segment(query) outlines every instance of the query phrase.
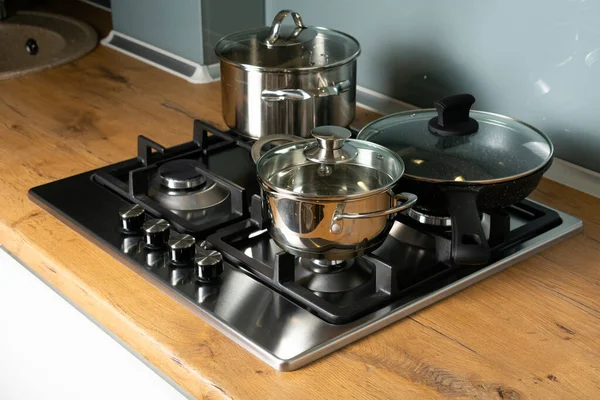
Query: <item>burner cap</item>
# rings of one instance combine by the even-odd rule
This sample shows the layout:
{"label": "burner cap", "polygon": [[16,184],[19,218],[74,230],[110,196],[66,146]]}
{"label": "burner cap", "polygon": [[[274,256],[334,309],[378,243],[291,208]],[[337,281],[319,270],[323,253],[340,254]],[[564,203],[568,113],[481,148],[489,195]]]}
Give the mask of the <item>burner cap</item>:
{"label": "burner cap", "polygon": [[158,170],[158,174],[161,184],[171,189],[191,189],[196,188],[202,185],[206,182],[206,179],[197,167],[197,162],[193,160],[183,159],[168,162],[160,166]]}

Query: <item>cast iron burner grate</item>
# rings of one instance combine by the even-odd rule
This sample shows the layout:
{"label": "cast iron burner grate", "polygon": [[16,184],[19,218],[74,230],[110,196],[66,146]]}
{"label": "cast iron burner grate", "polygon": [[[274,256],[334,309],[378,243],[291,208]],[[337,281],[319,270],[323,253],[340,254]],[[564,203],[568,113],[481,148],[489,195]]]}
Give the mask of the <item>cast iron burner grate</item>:
{"label": "cast iron burner grate", "polygon": [[[242,221],[220,230],[208,237],[207,242],[223,253],[228,260],[295,301],[304,308],[331,323],[338,324],[348,323],[404,297],[411,299],[410,291],[420,291],[431,282],[452,274],[461,275],[478,271],[486,266],[465,267],[453,265],[450,260],[451,232],[449,228],[431,227],[419,223],[407,215],[399,215],[390,234],[381,247],[370,254],[344,262],[351,265],[315,272],[305,266],[311,262],[284,252],[270,237],[261,213],[260,200],[256,195],[253,199],[253,218]],[[493,211],[485,215],[484,222],[492,255],[489,265],[510,254],[510,247],[515,248],[521,243],[560,224],[561,219],[557,212],[525,200],[506,209]],[[344,279],[356,281],[359,270],[366,277],[360,284],[348,289],[335,291],[337,287],[345,287],[339,281]],[[332,290],[322,291],[311,290],[307,283],[317,279],[323,281],[321,285],[327,287],[329,281]],[[353,269],[358,273],[340,277],[341,273]]]}
{"label": "cast iron burner grate", "polygon": [[[92,177],[95,181],[143,207],[154,216],[167,219],[176,229],[202,236],[203,233],[210,232],[223,225],[240,219],[247,215],[248,201],[245,188],[210,171],[208,159],[211,155],[230,147],[238,146],[249,150],[252,144],[247,140],[234,140],[233,134],[226,134],[208,124],[196,120],[194,124],[193,141],[169,149],[142,135],[138,136],[138,154],[136,159],[128,160],[97,171]],[[161,166],[173,161],[184,159],[195,160],[197,167],[209,183],[215,183],[230,193],[227,199],[217,207],[211,208],[206,212],[196,216],[181,211],[167,208],[150,195],[152,180]]]}
{"label": "cast iron burner grate", "polygon": [[[510,249],[515,247],[531,238],[559,225],[562,221],[558,213],[529,200],[524,200],[505,209],[493,210],[483,215],[483,224],[490,250],[490,258],[489,265],[510,254]],[[435,252],[437,261],[451,265],[451,227],[434,226],[424,225],[408,215],[407,213],[397,215],[396,220],[407,226],[419,231],[428,232],[435,240]]]}

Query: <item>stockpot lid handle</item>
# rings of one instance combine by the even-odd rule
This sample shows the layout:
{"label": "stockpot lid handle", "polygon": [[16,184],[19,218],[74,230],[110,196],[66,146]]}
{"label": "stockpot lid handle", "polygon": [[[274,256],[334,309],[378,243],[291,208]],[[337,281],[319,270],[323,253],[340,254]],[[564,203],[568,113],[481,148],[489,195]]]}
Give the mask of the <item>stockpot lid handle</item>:
{"label": "stockpot lid handle", "polygon": [[274,45],[279,37],[281,28],[283,21],[288,14],[291,14],[294,22],[296,26],[296,28],[290,36],[292,39],[298,36],[302,30],[306,28],[299,13],[291,10],[282,10],[274,17],[269,34],[266,40],[267,45]]}
{"label": "stockpot lid handle", "polygon": [[428,124],[428,128],[430,132],[443,136],[462,136],[472,134],[478,131],[478,122],[469,116],[470,110],[476,99],[470,94],[460,94],[441,99],[434,104],[437,111],[438,116],[431,119]]}
{"label": "stockpot lid handle", "polygon": [[355,158],[358,154],[358,150],[353,146],[345,141],[351,137],[351,132],[345,128],[337,126],[320,126],[315,128],[311,132],[312,136],[317,139],[317,143],[308,145],[304,151],[304,155],[309,160],[321,164],[334,164],[347,162]]}

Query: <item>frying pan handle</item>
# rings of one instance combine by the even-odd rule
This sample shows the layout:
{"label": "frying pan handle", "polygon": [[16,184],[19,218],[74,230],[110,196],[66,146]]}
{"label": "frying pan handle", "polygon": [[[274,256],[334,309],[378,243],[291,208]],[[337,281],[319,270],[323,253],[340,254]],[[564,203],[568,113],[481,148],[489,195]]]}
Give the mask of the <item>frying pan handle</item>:
{"label": "frying pan handle", "polygon": [[457,188],[445,190],[446,194],[447,205],[450,212],[452,227],[452,259],[455,264],[460,265],[480,265],[485,264],[489,261],[490,255],[489,246],[482,227],[479,212],[477,206],[477,201],[478,192],[472,190]]}
{"label": "frying pan handle", "polygon": [[418,199],[416,195],[409,193],[401,193],[394,196],[397,205],[395,207],[385,210],[366,213],[344,213],[334,214],[333,221],[337,221],[343,219],[352,219],[375,218],[397,213],[405,210],[411,207]]}

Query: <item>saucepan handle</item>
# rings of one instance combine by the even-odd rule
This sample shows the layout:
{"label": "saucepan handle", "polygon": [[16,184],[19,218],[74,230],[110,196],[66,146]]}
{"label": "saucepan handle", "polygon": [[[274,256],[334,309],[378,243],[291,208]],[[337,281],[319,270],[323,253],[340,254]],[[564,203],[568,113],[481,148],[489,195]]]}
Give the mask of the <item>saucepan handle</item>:
{"label": "saucepan handle", "polygon": [[445,190],[446,199],[451,218],[452,228],[452,259],[455,264],[460,265],[480,265],[485,264],[489,261],[490,255],[490,251],[488,243],[483,230],[477,204],[478,191],[453,188]]}
{"label": "saucepan handle", "polygon": [[342,213],[334,214],[333,221],[338,221],[344,219],[354,219],[373,218],[385,216],[403,211],[413,206],[418,199],[416,195],[409,193],[401,193],[394,196],[396,202],[396,206],[392,208],[385,210],[366,213]]}
{"label": "saucepan handle", "polygon": [[257,163],[261,156],[262,148],[269,143],[278,141],[289,142],[293,142],[303,140],[303,138],[297,136],[286,134],[276,134],[272,135],[269,135],[259,139],[254,143],[251,149],[251,155],[254,162]]}
{"label": "saucepan handle", "polygon": [[350,80],[345,80],[329,86],[321,87],[314,89],[286,89],[270,90],[264,89],[261,95],[262,100],[271,102],[288,100],[303,101],[319,97],[336,96],[349,90],[351,86]]}

